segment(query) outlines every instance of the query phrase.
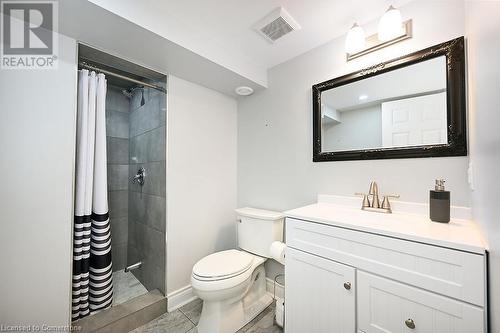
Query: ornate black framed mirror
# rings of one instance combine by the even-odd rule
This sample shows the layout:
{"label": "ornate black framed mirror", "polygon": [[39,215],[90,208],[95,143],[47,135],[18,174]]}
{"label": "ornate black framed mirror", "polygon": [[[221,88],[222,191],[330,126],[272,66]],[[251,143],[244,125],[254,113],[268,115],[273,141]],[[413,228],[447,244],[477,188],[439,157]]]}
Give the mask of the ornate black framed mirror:
{"label": "ornate black framed mirror", "polygon": [[466,119],[465,71],[464,38],[460,37],[359,71],[317,84],[312,86],[313,108],[313,162],[328,161],[457,156],[467,156]]}

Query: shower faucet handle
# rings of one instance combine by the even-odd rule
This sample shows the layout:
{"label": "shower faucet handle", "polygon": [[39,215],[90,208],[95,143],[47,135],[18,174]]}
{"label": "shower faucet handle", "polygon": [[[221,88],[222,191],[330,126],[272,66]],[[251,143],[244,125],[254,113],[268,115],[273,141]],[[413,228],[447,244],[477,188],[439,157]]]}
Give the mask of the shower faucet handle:
{"label": "shower faucet handle", "polygon": [[142,166],[137,172],[135,176],[131,179],[133,184],[137,182],[139,185],[143,186],[145,182],[145,178],[146,174],[145,170]]}

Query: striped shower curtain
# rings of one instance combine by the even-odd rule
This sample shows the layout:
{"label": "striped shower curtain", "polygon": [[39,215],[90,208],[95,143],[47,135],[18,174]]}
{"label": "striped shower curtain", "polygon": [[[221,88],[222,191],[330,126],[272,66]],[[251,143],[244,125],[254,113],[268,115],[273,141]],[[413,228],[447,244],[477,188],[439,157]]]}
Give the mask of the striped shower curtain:
{"label": "striped shower curtain", "polygon": [[75,320],[86,316],[91,313],[111,306],[113,299],[112,266],[111,257],[111,238],[108,209],[106,155],[106,125],[105,116],[106,80],[104,75],[82,69],[79,73],[78,85],[77,132],[76,165],[75,203],[73,251],[72,308],[72,319]]}

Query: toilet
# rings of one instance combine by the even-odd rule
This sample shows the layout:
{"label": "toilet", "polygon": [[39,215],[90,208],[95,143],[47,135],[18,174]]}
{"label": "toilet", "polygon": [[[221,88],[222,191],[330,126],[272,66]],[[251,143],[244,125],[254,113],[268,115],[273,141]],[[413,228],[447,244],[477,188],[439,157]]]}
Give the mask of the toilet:
{"label": "toilet", "polygon": [[249,322],[272,303],[272,296],[266,292],[266,277],[264,263],[270,256],[270,247],[273,241],[282,241],[284,214],[277,212],[246,207],[244,208],[236,209],[237,217],[238,249],[234,249],[213,253],[199,260],[193,267],[191,279],[191,283],[194,293],[204,302],[201,315],[197,329],[199,333],[234,333]]}

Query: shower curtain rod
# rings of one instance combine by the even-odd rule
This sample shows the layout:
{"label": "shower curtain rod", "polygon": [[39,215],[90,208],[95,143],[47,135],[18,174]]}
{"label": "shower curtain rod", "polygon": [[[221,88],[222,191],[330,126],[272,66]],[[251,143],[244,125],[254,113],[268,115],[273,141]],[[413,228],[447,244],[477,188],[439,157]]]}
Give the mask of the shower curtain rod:
{"label": "shower curtain rod", "polygon": [[102,69],[96,66],[89,64],[85,62],[79,62],[79,66],[84,68],[112,76],[135,83],[139,85],[148,87],[162,92],[166,93],[166,89],[160,86],[155,85],[144,82],[110,71]]}

